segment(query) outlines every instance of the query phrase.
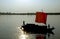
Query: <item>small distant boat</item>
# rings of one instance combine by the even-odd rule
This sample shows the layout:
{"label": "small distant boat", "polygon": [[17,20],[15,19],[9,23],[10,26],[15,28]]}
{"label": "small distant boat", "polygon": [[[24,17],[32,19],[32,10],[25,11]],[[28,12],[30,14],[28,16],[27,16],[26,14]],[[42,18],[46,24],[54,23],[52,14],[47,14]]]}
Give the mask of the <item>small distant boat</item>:
{"label": "small distant boat", "polygon": [[[54,30],[54,27],[50,28],[50,25],[46,26],[47,25],[43,25],[31,24],[27,23],[29,24],[25,24],[25,21],[23,21],[23,24],[21,28],[22,30],[28,33],[41,34],[39,33],[44,34],[50,33],[53,34],[52,30]],[[46,19],[47,17],[46,13],[42,12],[37,12],[36,17],[36,18],[35,22],[40,23],[42,23],[46,24]]]}

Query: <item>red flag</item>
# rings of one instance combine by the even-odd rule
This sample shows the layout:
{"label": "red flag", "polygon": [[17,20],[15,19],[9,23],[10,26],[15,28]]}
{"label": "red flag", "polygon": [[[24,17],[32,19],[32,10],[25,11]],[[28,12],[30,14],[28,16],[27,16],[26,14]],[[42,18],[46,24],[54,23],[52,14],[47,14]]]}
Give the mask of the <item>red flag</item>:
{"label": "red flag", "polygon": [[43,23],[46,24],[47,14],[43,12],[36,12],[36,17],[35,22],[39,23]]}

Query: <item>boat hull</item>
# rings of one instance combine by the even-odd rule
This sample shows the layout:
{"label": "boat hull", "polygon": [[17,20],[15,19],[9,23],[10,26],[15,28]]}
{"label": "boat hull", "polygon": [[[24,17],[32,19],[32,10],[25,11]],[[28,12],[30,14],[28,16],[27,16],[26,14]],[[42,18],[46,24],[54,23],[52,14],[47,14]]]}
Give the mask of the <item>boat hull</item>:
{"label": "boat hull", "polygon": [[28,33],[41,34],[39,33],[43,34],[52,33],[54,32],[52,32],[53,28],[47,28],[47,26],[38,25],[32,24],[27,24],[22,26],[23,30],[24,31]]}

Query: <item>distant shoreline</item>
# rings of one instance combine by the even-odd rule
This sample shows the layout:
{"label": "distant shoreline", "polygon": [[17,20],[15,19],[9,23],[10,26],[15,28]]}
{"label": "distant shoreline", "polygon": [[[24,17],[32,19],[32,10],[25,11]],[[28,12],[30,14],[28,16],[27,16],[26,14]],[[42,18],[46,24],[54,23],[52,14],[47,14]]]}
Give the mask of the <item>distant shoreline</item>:
{"label": "distant shoreline", "polygon": [[[0,15],[35,15],[37,13],[0,13]],[[47,13],[47,15],[60,15],[60,13]]]}

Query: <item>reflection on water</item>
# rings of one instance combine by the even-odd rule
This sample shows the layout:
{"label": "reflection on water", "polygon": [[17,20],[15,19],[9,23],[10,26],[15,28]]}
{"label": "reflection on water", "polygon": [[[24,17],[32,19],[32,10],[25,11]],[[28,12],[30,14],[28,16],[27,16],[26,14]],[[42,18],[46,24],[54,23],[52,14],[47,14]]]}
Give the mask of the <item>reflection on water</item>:
{"label": "reflection on water", "polygon": [[19,39],[28,39],[28,34],[27,36],[26,32],[22,31],[19,26],[18,28],[20,33],[19,34]]}
{"label": "reflection on water", "polygon": [[38,34],[40,35],[36,35],[36,39],[46,39],[46,35],[42,34]]}
{"label": "reflection on water", "polygon": [[24,34],[21,34],[19,37],[19,39],[27,39],[28,36]]}

